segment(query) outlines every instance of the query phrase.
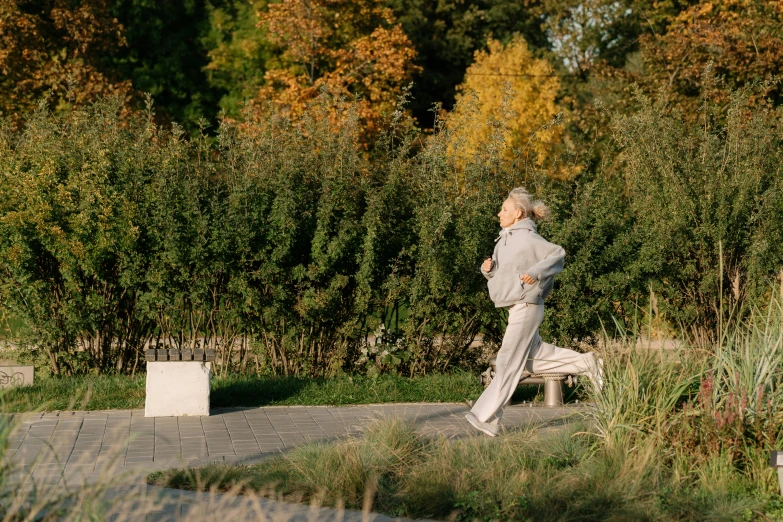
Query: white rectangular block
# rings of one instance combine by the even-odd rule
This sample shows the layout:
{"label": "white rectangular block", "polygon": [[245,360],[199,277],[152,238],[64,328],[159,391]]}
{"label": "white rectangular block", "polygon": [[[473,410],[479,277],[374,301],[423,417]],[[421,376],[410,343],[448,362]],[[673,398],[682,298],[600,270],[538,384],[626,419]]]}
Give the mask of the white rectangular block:
{"label": "white rectangular block", "polygon": [[4,388],[16,386],[28,385],[33,384],[34,378],[34,366],[30,365],[4,365],[0,367],[0,388]]}
{"label": "white rectangular block", "polygon": [[145,417],[188,416],[209,416],[210,380],[210,362],[185,361],[147,361],[145,412]]}

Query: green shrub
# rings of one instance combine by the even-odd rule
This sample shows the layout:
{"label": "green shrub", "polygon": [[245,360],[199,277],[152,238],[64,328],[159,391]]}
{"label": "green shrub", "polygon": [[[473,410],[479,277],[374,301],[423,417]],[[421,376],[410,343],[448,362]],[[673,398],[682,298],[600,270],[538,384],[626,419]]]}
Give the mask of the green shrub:
{"label": "green shrub", "polygon": [[564,246],[568,254],[564,270],[551,297],[545,331],[567,345],[574,338],[596,338],[613,315],[626,324],[633,323],[640,306],[653,313],[646,319],[665,326],[662,335],[669,335],[668,328],[702,340],[707,345],[717,340],[716,333],[731,311],[742,314],[768,297],[770,282],[780,275],[783,264],[783,143],[780,131],[781,109],[749,103],[747,94],[738,90],[724,107],[705,102],[698,120],[684,118],[667,105],[664,92],[656,101],[637,94],[637,111],[610,115],[615,152],[606,150],[600,164],[582,170],[572,183],[555,187],[550,196],[556,216],[541,229],[551,240]]}
{"label": "green shrub", "polygon": [[783,137],[779,132],[780,110],[749,109],[741,93],[735,93],[732,101],[725,110],[705,104],[701,121],[688,126],[677,114],[666,114],[662,105],[643,101],[643,108],[635,115],[615,118],[614,123],[627,183],[630,209],[636,217],[641,247],[638,253],[639,270],[654,274],[653,289],[662,296],[668,313],[673,320],[714,331],[721,302],[742,301],[748,296],[756,298],[768,291],[770,276],[777,274],[783,265]]}
{"label": "green shrub", "polygon": [[[424,141],[399,106],[375,144],[366,150],[358,143],[356,105],[343,99],[341,123],[335,125],[327,108],[336,106],[325,91],[295,124],[270,109],[267,117],[240,125],[224,120],[216,135],[188,139],[177,125],[168,130],[153,124],[151,103],[144,114],[120,118],[122,107],[112,99],[51,114],[43,103],[21,133],[0,129],[0,296],[2,307],[27,327],[26,353],[39,364],[44,360],[56,375],[103,371],[133,373],[142,368],[144,346],[208,347],[217,351],[217,372],[248,371],[312,376],[345,372],[417,374],[475,365],[480,355],[472,343],[480,334],[489,346],[500,341],[506,315],[492,306],[477,268],[493,249],[497,208],[510,186],[525,184],[553,206],[553,217],[541,224],[541,233],[567,250],[566,267],[549,302],[542,334],[565,345],[580,339],[595,339],[612,315],[629,325],[642,304],[650,310],[648,321],[700,338],[708,346],[731,309],[740,318],[767,296],[770,282],[783,265],[782,161],[777,109],[749,109],[740,92],[726,109],[705,106],[702,124],[685,123],[662,104],[639,97],[640,109],[633,115],[616,115],[612,121],[618,155],[598,165],[580,165],[581,155],[552,156],[542,166],[530,161],[529,151],[502,152],[506,121],[490,119],[491,134],[470,159],[454,162],[452,132],[438,120],[434,134]],[[579,172],[573,180],[555,180],[548,172]]]}
{"label": "green shrub", "polygon": [[124,127],[118,118],[119,102],[106,100],[88,109],[74,109],[54,117],[43,103],[30,119],[23,133],[0,132],[0,291],[3,305],[26,324],[34,347],[45,353],[54,374],[73,374],[91,369],[133,371],[138,365],[138,348],[155,326],[140,313],[140,299],[147,259],[143,247],[139,249],[145,186],[155,168],[149,159],[156,143],[152,140],[155,130],[145,119],[136,119]]}
{"label": "green shrub", "polygon": [[[469,349],[476,335],[498,317],[485,295],[483,280],[477,271],[479,258],[491,252],[492,219],[486,215],[500,192],[483,191],[493,168],[479,157],[466,174],[447,161],[443,139],[414,152],[416,131],[405,118],[396,117],[376,147],[367,154],[358,145],[355,106],[343,103],[347,124],[332,126],[325,92],[297,125],[270,113],[268,119],[241,127],[223,123],[216,137],[188,140],[176,124],[168,131],[151,123],[151,105],[145,115],[121,119],[119,102],[107,99],[88,107],[51,114],[43,103],[20,135],[5,129],[0,138],[0,284],[3,306],[30,326],[28,349],[45,355],[55,375],[99,371],[136,372],[146,345],[215,348],[220,373],[239,368],[293,375],[315,375],[353,369],[368,334],[394,319],[405,345],[406,363],[391,370],[413,374],[445,369],[477,355]],[[409,310],[408,319],[399,323],[399,308]]]}

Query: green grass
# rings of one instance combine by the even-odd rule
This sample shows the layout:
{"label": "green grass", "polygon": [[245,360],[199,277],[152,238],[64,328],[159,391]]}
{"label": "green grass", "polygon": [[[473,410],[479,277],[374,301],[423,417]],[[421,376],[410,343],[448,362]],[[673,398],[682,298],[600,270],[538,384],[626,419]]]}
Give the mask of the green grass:
{"label": "green grass", "polygon": [[556,431],[536,429],[513,432],[497,439],[475,437],[453,441],[419,435],[411,424],[397,419],[386,419],[368,427],[362,436],[328,444],[308,444],[254,466],[212,465],[197,469],[180,469],[154,473],[148,477],[149,484],[191,490],[237,491],[293,501],[371,510],[391,515],[448,520],[634,521],[705,520],[719,521],[764,520],[761,513],[773,519],[782,514],[780,497],[760,489],[738,475],[729,480],[715,480],[714,463],[699,464],[682,476],[663,464],[663,453],[654,445],[608,449],[594,436],[584,435],[584,425],[577,422]]}
{"label": "green grass", "polygon": [[3,409],[7,412],[68,410],[95,410],[144,408],[145,384],[144,376],[131,377],[103,375],[91,377],[36,378],[33,385],[7,389],[0,391],[0,397],[3,402]]}
{"label": "green grass", "polygon": [[435,374],[411,378],[385,374],[373,380],[362,376],[345,376],[327,379],[315,379],[276,377],[259,378],[236,376],[213,382],[211,401],[214,407],[231,406],[302,405],[339,405],[399,402],[459,402],[477,397],[482,391],[478,376],[464,371],[448,374]]}
{"label": "green grass", "polygon": [[[280,377],[235,376],[211,379],[211,407],[225,407],[283,405],[339,405],[399,402],[459,402],[477,397],[483,391],[477,376],[466,372],[449,373],[410,378],[384,374],[376,379],[345,376],[327,379]],[[144,408],[145,390],[145,376],[140,374],[134,377],[104,375],[91,377],[46,378],[36,380],[35,385],[4,390],[0,396],[5,404],[5,412],[78,409],[83,410],[133,409]],[[521,387],[518,398],[530,401],[536,395],[537,387]]]}

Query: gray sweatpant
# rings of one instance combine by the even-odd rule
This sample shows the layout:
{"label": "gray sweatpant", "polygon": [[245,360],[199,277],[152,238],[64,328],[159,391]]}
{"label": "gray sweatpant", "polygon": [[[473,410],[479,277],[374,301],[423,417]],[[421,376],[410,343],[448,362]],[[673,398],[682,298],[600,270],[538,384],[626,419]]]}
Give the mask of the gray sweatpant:
{"label": "gray sweatpant", "polygon": [[542,342],[538,329],[544,317],[544,306],[532,304],[516,304],[509,308],[508,324],[503,339],[501,347],[496,357],[496,373],[490,384],[477,400],[471,410],[481,422],[497,423],[501,417],[503,408],[511,398],[516,389],[523,371],[531,373],[549,373],[584,374],[590,372],[594,363],[593,354],[584,354]]}

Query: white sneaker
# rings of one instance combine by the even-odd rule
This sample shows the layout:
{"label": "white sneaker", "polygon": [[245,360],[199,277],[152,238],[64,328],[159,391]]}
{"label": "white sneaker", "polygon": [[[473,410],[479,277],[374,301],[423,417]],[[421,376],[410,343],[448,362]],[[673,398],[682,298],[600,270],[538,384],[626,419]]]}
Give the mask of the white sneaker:
{"label": "white sneaker", "polygon": [[491,437],[497,436],[498,432],[498,426],[480,421],[472,412],[468,412],[465,416],[469,423],[477,429],[481,431],[487,435]]}

